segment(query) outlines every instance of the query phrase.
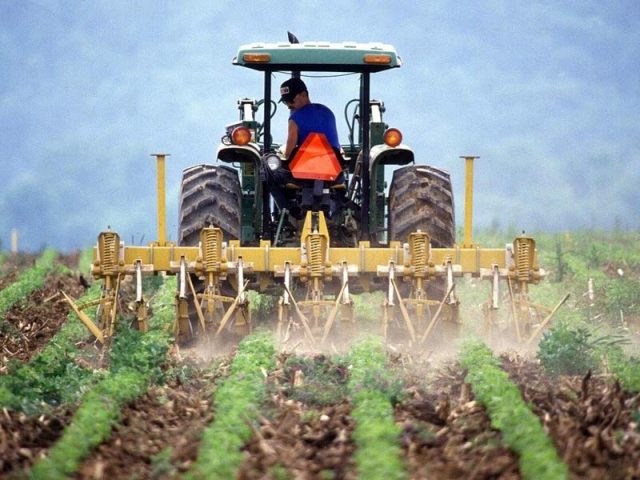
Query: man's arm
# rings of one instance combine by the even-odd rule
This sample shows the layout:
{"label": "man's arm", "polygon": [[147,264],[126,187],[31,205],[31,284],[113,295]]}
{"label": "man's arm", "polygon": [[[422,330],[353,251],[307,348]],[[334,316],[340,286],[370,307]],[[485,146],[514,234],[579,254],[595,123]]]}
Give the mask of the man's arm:
{"label": "man's arm", "polygon": [[285,156],[288,160],[291,153],[294,149],[296,145],[298,136],[298,129],[297,124],[292,120],[288,120],[288,133],[285,150]]}

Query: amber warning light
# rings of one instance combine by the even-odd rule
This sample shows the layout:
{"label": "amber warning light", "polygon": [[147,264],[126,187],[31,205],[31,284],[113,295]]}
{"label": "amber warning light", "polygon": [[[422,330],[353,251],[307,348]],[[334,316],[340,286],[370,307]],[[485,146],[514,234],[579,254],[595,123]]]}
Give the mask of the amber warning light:
{"label": "amber warning light", "polygon": [[379,64],[386,65],[391,64],[392,60],[391,56],[387,54],[366,54],[363,59],[365,64]]}
{"label": "amber warning light", "polygon": [[384,136],[384,143],[391,147],[396,147],[401,144],[402,140],[402,134],[399,129],[394,128],[390,128],[385,131]]}
{"label": "amber warning light", "polygon": [[266,53],[245,53],[243,56],[244,61],[248,63],[266,63],[270,62],[271,58],[270,54]]}
{"label": "amber warning light", "polygon": [[248,144],[251,140],[251,136],[252,136],[251,132],[248,128],[240,126],[242,127],[236,127],[232,132],[231,136],[232,142],[236,145],[244,145]]}

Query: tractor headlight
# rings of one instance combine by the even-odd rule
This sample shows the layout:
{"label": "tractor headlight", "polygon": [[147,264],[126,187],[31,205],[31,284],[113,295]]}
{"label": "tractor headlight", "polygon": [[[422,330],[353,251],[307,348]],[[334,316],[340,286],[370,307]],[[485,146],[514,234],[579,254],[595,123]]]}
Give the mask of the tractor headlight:
{"label": "tractor headlight", "polygon": [[278,155],[274,154],[270,154],[265,157],[265,160],[266,164],[271,171],[275,171],[276,170],[280,167],[282,163],[280,158]]}

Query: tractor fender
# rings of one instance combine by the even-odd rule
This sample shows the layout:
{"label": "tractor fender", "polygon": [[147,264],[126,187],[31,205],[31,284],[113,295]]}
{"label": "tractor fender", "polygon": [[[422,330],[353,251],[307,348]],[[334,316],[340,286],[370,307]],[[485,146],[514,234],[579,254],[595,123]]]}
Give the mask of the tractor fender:
{"label": "tractor fender", "polygon": [[385,144],[380,144],[372,147],[370,151],[370,169],[374,169],[377,165],[406,165],[414,162],[414,153],[408,146],[401,144],[395,147],[391,147]]}
{"label": "tractor fender", "polygon": [[218,148],[216,156],[218,160],[227,163],[243,163],[248,162],[256,164],[259,164],[261,157],[258,145],[253,143],[250,143],[246,145],[229,145],[221,144]]}

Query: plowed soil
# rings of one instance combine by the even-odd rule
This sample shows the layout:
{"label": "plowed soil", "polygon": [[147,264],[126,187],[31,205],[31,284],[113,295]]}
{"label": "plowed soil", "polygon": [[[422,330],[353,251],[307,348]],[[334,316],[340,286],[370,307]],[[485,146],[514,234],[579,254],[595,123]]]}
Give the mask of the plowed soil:
{"label": "plowed soil", "polygon": [[202,430],[213,418],[211,403],[213,392],[213,374],[205,374],[186,381],[175,380],[163,386],[153,387],[141,398],[123,409],[121,422],[115,427],[109,440],[98,447],[84,463],[75,478],[81,479],[160,478],[170,478],[186,471],[197,455],[199,438]]}
{"label": "plowed soil", "polygon": [[537,363],[514,356],[503,356],[503,366],[510,374],[511,379],[520,386],[523,398],[533,406],[533,410],[540,418],[546,430],[554,442],[562,458],[569,466],[573,479],[640,479],[640,395],[633,395],[623,391],[618,383],[610,378],[593,376],[589,373],[584,377],[563,377],[556,379],[545,376]]}
{"label": "plowed soil", "polygon": [[464,381],[464,372],[454,363],[442,367],[433,383],[426,389],[409,386],[411,396],[396,409],[396,418],[403,426],[403,446],[412,479],[516,479],[520,478],[517,456],[502,443],[500,432],[491,428],[489,419],[484,408],[475,401],[470,388]]}
{"label": "plowed soil", "polygon": [[61,436],[64,428],[69,422],[75,409],[71,406],[63,406],[36,417],[30,417],[21,412],[14,412],[4,409],[0,414],[0,478],[21,478],[20,473],[30,468],[36,460],[46,453],[47,449]]}
{"label": "plowed soil", "polygon": [[[284,472],[295,479],[356,479],[351,402],[346,390],[349,369],[324,356],[287,354],[279,356],[277,368],[267,377],[267,398],[259,413],[252,440],[244,448],[245,460],[238,475],[240,479],[281,479]],[[465,373],[455,362],[406,369],[405,382],[394,408],[396,421],[402,432],[400,440],[405,463],[412,479],[519,479],[518,456],[503,444],[500,432],[492,429],[485,409],[474,400],[470,386],[464,382]],[[502,356],[503,365],[541,421],[575,479],[640,479],[640,396],[623,392],[614,380],[600,376],[550,378],[543,373],[537,363],[514,355]],[[215,368],[201,369],[176,358],[174,368],[182,372],[164,385],[151,387],[143,397],[125,407],[112,435],[84,461],[75,479],[133,478],[179,478],[196,458],[201,431],[216,416],[211,404],[218,376],[224,376],[229,357]],[[69,312],[58,291],[62,289],[76,298],[82,295],[84,289],[76,275],[68,274],[48,277],[47,286],[16,306],[5,316],[8,327],[0,333],[1,369],[11,360],[28,361],[59,329]],[[9,411],[0,411],[0,479],[24,476],[35,461],[54,443],[70,420],[76,406],[64,406],[35,417]]]}
{"label": "plowed soil", "polygon": [[84,289],[75,274],[67,274],[51,274],[46,279],[44,288],[33,293],[23,301],[11,308],[5,315],[0,334],[0,373],[6,373],[9,360],[29,361],[55,334],[66,320],[69,311],[69,307],[60,292],[62,290],[74,297],[82,296]]}
{"label": "plowed soil", "polygon": [[269,399],[266,403],[258,425],[254,430],[254,436],[245,449],[246,457],[238,477],[244,480],[281,478],[277,473],[288,472],[294,478],[304,480],[332,478],[337,479],[356,479],[352,456],[356,446],[352,438],[354,423],[350,416],[351,404],[345,396],[331,394],[341,392],[347,381],[346,370],[340,365],[334,364],[321,354],[299,365],[286,363],[291,354],[284,354],[279,357],[278,367],[268,378]]}

